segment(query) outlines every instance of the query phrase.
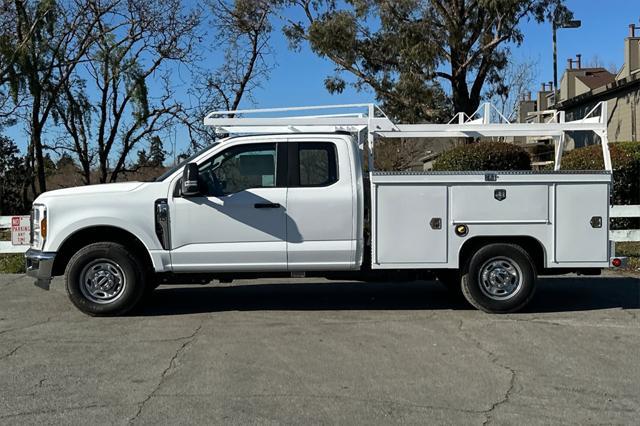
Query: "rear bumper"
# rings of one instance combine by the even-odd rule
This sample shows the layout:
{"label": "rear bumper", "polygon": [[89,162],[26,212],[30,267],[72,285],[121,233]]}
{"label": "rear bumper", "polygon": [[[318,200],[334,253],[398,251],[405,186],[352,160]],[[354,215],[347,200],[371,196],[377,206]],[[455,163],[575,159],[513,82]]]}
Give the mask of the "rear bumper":
{"label": "rear bumper", "polygon": [[26,270],[26,275],[36,279],[35,284],[39,287],[48,290],[50,282],[52,278],[52,273],[53,265],[56,253],[54,252],[44,252],[32,249],[28,249],[25,254]]}

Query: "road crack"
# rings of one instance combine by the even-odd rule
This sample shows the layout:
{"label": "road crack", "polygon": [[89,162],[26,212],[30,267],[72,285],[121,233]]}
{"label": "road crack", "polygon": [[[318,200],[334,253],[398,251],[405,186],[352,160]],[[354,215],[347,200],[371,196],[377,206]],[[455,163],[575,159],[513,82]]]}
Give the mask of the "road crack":
{"label": "road crack", "polygon": [[45,324],[51,321],[50,317],[46,318],[48,319],[42,321],[36,322],[26,326],[22,327],[17,327],[4,330],[0,330],[0,335],[8,333],[14,331],[20,331],[24,330],[44,324]]}
{"label": "road crack", "polygon": [[143,401],[139,403],[137,412],[128,422],[129,425],[134,424],[135,422],[141,414],[145,406],[157,393],[166,379],[176,367],[176,363],[178,359],[196,340],[198,334],[202,327],[201,323],[190,336],[185,337],[186,341],[180,346],[177,349],[169,361],[167,366],[161,374],[160,379],[156,385]]}
{"label": "road crack", "polygon": [[24,346],[25,346],[25,343],[21,343],[23,344],[20,344],[10,351],[5,354],[1,356],[0,355],[0,360],[4,360],[14,355],[18,350]]}
{"label": "road crack", "polygon": [[510,376],[509,383],[502,397],[497,401],[491,404],[489,408],[480,412],[485,415],[485,420],[482,425],[489,425],[493,420],[493,413],[500,407],[510,402],[510,399],[515,389],[518,372],[513,368],[501,362],[496,354],[482,346],[481,342],[469,333],[464,330],[463,326],[464,322],[460,319],[458,329],[462,335],[472,342],[473,342],[476,348],[487,355],[491,363],[503,369],[508,372]]}
{"label": "road crack", "polygon": [[0,420],[5,419],[19,418],[19,417],[35,415],[41,415],[61,413],[72,411],[91,409],[100,408],[110,408],[115,407],[114,405],[98,404],[88,404],[90,405],[68,407],[60,408],[45,409],[16,413],[5,415],[0,415]]}

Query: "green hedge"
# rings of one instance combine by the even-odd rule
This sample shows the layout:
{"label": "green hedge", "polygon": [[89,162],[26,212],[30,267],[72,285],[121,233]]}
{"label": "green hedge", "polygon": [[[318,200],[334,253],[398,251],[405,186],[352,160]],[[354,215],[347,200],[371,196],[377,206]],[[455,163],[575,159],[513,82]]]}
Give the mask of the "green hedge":
{"label": "green hedge", "polygon": [[449,151],[445,152],[434,162],[434,171],[482,171],[489,170],[493,171],[512,170],[531,170],[531,159],[527,151],[516,145],[508,143],[498,142],[479,142],[470,144],[461,145]]}
{"label": "green hedge", "polygon": [[[613,169],[613,186],[612,203],[616,205],[640,205],[640,142],[619,142],[609,144]],[[587,147],[575,149],[564,154],[561,163],[561,170],[603,170],[604,166],[601,145],[593,145]],[[611,226],[615,229],[637,228],[640,224],[639,219],[614,219]]]}
{"label": "green hedge", "polygon": [[[613,201],[614,204],[640,204],[640,142],[619,142],[609,144],[610,152],[612,161],[614,182]],[[564,154],[561,163],[561,169],[566,170],[604,170],[604,165],[602,153],[602,149],[600,145],[593,145],[587,147],[575,149]]]}

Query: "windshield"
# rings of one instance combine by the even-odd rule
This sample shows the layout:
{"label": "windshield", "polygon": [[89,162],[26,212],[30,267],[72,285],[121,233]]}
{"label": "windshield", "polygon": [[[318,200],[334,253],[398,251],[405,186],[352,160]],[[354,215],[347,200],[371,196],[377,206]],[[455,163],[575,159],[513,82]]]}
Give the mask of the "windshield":
{"label": "windshield", "polygon": [[215,142],[198,151],[187,158],[181,161],[176,165],[172,167],[166,171],[161,175],[157,177],[152,181],[157,182],[162,181],[171,175],[186,164],[190,162],[194,159],[213,147],[220,142]]}

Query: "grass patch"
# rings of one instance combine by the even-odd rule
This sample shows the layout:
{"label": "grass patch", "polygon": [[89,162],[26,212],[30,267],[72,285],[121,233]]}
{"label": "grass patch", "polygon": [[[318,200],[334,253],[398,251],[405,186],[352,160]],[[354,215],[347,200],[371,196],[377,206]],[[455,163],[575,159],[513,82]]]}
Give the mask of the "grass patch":
{"label": "grass patch", "polygon": [[640,242],[617,242],[616,245],[616,254],[621,256],[636,257],[640,257]]}
{"label": "grass patch", "polygon": [[0,254],[0,273],[25,273],[25,262],[23,254]]}
{"label": "grass patch", "polygon": [[636,271],[640,270],[640,242],[620,242],[616,244],[616,255],[620,256],[624,256],[628,257],[628,264],[627,269],[631,270]]}

